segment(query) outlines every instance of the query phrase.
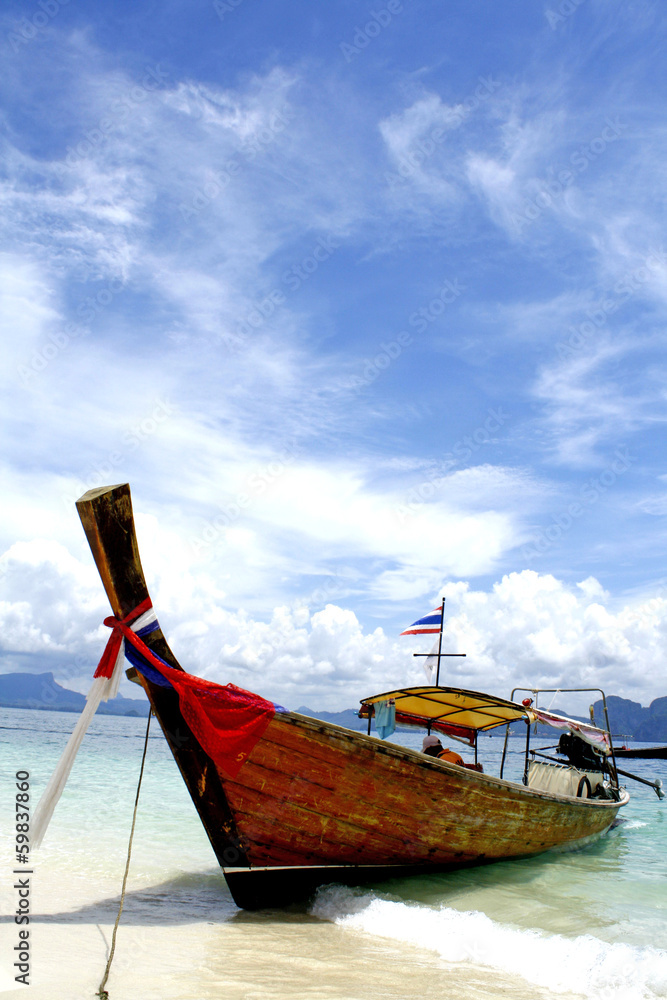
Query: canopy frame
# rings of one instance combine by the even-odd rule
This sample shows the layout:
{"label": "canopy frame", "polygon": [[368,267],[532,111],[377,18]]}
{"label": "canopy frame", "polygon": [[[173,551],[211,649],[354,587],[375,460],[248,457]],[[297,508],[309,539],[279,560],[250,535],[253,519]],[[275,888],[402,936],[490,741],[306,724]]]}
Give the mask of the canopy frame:
{"label": "canopy frame", "polygon": [[[609,737],[610,751],[607,760],[613,784],[618,788],[619,782],[614,753],[613,742],[609,721],[606,698],[604,691],[596,687],[588,688],[562,688],[554,689],[515,687],[511,693],[511,700],[519,692],[532,694],[535,698],[537,708],[537,699],[539,695],[549,693],[553,694],[586,693],[594,692],[601,695],[605,717],[606,731]],[[526,714],[527,731],[526,738],[524,776],[524,784],[527,784],[528,762],[530,750],[530,723]],[[506,727],[501,765],[499,775],[502,779],[506,756],[509,733],[509,722]]]}
{"label": "canopy frame", "polygon": [[361,700],[359,718],[369,718],[369,731],[375,703],[392,699],[395,703],[397,724],[419,728],[434,729],[476,748],[478,733],[486,731],[520,718],[525,718],[526,713],[523,707],[502,698],[496,698],[484,693],[458,688],[423,685],[389,691]]}

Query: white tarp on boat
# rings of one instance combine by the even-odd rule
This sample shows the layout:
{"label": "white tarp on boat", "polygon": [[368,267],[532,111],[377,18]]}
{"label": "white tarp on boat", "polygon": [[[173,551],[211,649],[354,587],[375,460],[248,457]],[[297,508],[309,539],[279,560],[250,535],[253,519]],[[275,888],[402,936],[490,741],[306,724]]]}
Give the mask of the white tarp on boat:
{"label": "white tarp on boat", "polygon": [[530,723],[539,722],[564,731],[569,731],[575,734],[607,755],[611,753],[611,743],[609,733],[593,725],[565,717],[540,709],[531,707],[526,710]]}

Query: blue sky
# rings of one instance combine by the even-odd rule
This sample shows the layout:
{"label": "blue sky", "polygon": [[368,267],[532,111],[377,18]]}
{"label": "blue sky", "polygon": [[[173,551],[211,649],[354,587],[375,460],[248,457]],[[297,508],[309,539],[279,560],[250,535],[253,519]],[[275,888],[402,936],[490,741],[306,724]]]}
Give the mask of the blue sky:
{"label": "blue sky", "polygon": [[664,13],[658,3],[594,0],[547,2],[288,3],[255,1],[137,3],[5,3],[0,23],[2,123],[3,515],[1,528],[2,670],[53,670],[59,679],[84,689],[100,643],[104,604],[72,503],[86,489],[108,482],[131,481],[144,559],[160,617],[187,667],[298,704],[344,707],[374,690],[419,679],[400,630],[447,594],[450,642],[468,651],[449,679],[468,687],[595,682],[644,703],[665,692],[665,304],[667,296],[665,221]]}

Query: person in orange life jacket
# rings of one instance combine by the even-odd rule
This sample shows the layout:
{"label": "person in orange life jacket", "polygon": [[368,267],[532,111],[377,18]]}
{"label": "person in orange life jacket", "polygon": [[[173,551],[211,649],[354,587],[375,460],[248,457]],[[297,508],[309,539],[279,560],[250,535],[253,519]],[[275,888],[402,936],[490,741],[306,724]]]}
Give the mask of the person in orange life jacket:
{"label": "person in orange life jacket", "polygon": [[425,754],[462,766],[464,763],[460,755],[448,748],[443,748],[442,744],[439,738],[433,734],[424,737],[422,749]]}

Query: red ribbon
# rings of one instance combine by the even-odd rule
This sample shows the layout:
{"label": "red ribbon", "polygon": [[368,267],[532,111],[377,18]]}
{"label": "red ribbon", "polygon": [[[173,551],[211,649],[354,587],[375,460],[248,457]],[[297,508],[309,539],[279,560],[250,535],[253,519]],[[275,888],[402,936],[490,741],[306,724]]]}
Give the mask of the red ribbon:
{"label": "red ribbon", "polygon": [[122,620],[112,617],[105,618],[104,623],[113,630],[94,676],[112,676],[122,640],[126,638],[141,654],[172,686],[177,693],[183,718],[208,756],[230,776],[236,775],[274,716],[276,710],[274,704],[257,695],[230,684],[223,686],[170,667],[152,652],[142,639],[131,629],[130,624],[153,606],[149,597]]}
{"label": "red ribbon", "polygon": [[121,621],[114,616],[107,617],[104,621],[104,625],[113,629],[93,677],[111,677],[117,660],[123,637],[137,639],[136,635],[129,626],[131,622],[137,619],[153,606],[149,596]]}

